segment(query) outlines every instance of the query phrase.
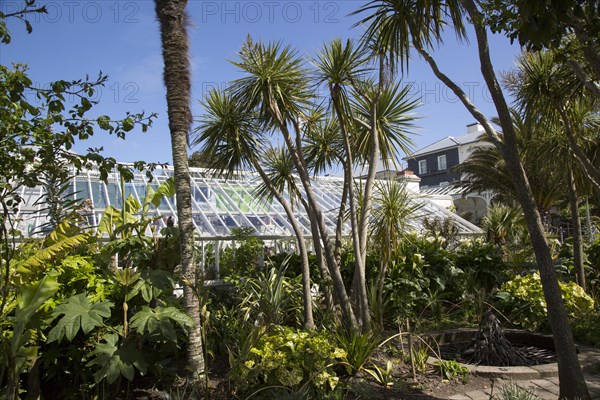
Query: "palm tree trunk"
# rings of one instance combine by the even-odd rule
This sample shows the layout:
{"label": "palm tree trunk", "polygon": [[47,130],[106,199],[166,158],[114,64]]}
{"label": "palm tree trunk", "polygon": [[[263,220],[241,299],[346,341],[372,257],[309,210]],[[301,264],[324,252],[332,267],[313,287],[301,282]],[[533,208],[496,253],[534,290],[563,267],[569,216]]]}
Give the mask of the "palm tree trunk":
{"label": "palm tree trunk", "polygon": [[584,271],[583,254],[582,230],[581,221],[579,215],[579,211],[575,179],[572,168],[568,167],[569,182],[568,189],[569,200],[571,216],[571,222],[573,229],[573,241],[574,267],[578,284],[586,291],[585,269]]}
{"label": "palm tree trunk", "polygon": [[346,328],[353,329],[357,327],[356,319],[351,307],[349,298],[346,291],[339,266],[336,262],[332,244],[329,239],[329,235],[323,217],[322,212],[319,206],[311,186],[309,174],[292,140],[290,132],[277,107],[274,102],[269,106],[274,112],[278,126],[283,136],[297,171],[306,194],[307,201],[317,220],[319,230],[329,271],[331,275],[336,299],[342,311],[343,318]]}
{"label": "palm tree trunk", "polygon": [[331,277],[326,266],[326,261],[324,257],[322,244],[321,243],[316,217],[304,199],[301,199],[310,221],[310,226],[314,249],[319,268],[322,285],[321,289],[324,295],[326,308],[329,311],[333,311],[333,303],[332,294],[329,285],[331,281]]}
{"label": "palm tree trunk", "polygon": [[156,14],[160,23],[164,68],[164,80],[167,91],[167,104],[174,170],[182,271],[184,282],[184,311],[194,319],[194,327],[189,330],[188,337],[187,359],[188,379],[193,382],[197,382],[200,375],[205,373],[205,364],[201,332],[200,310],[199,299],[195,292],[196,288],[196,271],[194,261],[194,229],[192,217],[191,192],[187,153],[188,135],[191,123],[190,96],[191,81],[189,59],[189,46],[187,32],[186,0],[155,0]]}
{"label": "palm tree trunk", "polygon": [[600,168],[597,168],[589,159],[579,145],[574,135],[574,132],[571,120],[561,105],[556,105],[555,107],[560,114],[564,124],[566,136],[570,147],[573,152],[574,156],[579,162],[584,172],[587,173],[589,180],[598,191],[600,191]]}
{"label": "palm tree trunk", "polygon": [[[519,157],[519,151],[509,109],[495,74],[489,52],[486,28],[483,22],[483,16],[479,11],[473,0],[461,0],[461,3],[467,12],[474,26],[478,47],[481,71],[491,95],[502,126],[504,138],[503,154],[515,184],[518,198],[523,210],[529,231],[539,270],[557,355],[559,369],[560,393],[560,398],[575,399],[590,399],[590,397],[576,352],[573,338],[549,248],[547,244],[541,219],[527,178]],[[497,134],[490,124],[483,124],[490,139],[496,138]],[[481,118],[481,114],[471,113],[481,122],[488,122],[486,117]]]}
{"label": "palm tree trunk", "polygon": [[344,173],[344,187],[348,194],[350,211],[350,216],[353,247],[355,258],[355,269],[352,287],[352,290],[357,289],[358,298],[357,304],[360,319],[359,324],[362,330],[365,331],[370,327],[370,318],[368,306],[368,300],[366,292],[365,267],[365,258],[362,253],[361,238],[358,223],[358,216],[352,171],[353,161],[353,156],[345,121],[345,117],[342,112],[339,95],[339,91],[334,86],[330,90],[333,103],[338,119],[340,127],[340,133],[342,137],[346,155],[343,163]]}
{"label": "palm tree trunk", "polygon": [[303,316],[304,321],[303,324],[305,329],[315,329],[312,306],[312,297],[310,283],[310,267],[306,243],[302,229],[293,213],[291,206],[279,192],[272,183],[268,176],[264,171],[258,162],[254,162],[254,166],[266,186],[273,195],[280,203],[283,207],[290,222],[297,238],[298,246],[301,257],[302,269],[302,280],[303,302],[304,309]]}

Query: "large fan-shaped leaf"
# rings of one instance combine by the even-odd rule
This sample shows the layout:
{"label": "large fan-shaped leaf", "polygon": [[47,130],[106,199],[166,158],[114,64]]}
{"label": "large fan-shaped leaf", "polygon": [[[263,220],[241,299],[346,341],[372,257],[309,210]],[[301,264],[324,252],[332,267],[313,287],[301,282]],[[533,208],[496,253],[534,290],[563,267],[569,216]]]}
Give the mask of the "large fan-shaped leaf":
{"label": "large fan-shaped leaf", "polygon": [[59,341],[65,337],[71,342],[80,329],[86,334],[96,327],[102,325],[104,318],[111,316],[110,308],[114,305],[111,302],[105,301],[92,304],[85,294],[79,294],[69,298],[66,302],[58,306],[52,314],[53,320],[62,315],[57,324],[48,334],[48,342]]}
{"label": "large fan-shaped leaf", "polygon": [[142,353],[136,348],[134,340],[126,340],[119,344],[119,338],[117,334],[109,334],[104,337],[106,343],[97,343],[95,350],[89,355],[95,357],[85,365],[89,367],[96,365],[101,368],[94,373],[94,378],[97,384],[105,379],[110,385],[121,375],[130,381],[133,380],[135,371],[134,367],[138,369],[143,375],[147,371],[147,366]]}
{"label": "large fan-shaped leaf", "polygon": [[142,307],[142,310],[137,313],[131,318],[130,327],[142,335],[146,332],[152,334],[158,331],[166,338],[175,342],[177,339],[175,329],[173,322],[181,326],[190,328],[194,326],[194,320],[188,315],[174,307],[161,308],[161,307],[152,308],[148,307]]}

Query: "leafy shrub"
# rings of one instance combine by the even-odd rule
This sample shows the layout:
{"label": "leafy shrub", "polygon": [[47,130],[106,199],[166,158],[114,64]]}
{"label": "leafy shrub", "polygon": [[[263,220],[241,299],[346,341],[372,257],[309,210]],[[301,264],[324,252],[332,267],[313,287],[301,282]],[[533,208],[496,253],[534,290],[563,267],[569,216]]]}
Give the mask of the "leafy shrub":
{"label": "leafy shrub", "polygon": [[364,333],[356,330],[347,330],[341,327],[339,327],[335,337],[338,346],[343,349],[346,354],[346,359],[349,366],[349,373],[353,375],[359,372],[370,358],[377,347],[378,343],[375,333],[371,331],[365,332]]}
{"label": "leafy shrub", "polygon": [[254,277],[259,270],[259,262],[263,254],[264,246],[264,242],[256,236],[254,228],[243,227],[231,229],[232,236],[237,244],[237,248],[227,248],[223,250],[220,259],[220,267],[222,276],[247,276]]}
{"label": "leafy shrub", "polygon": [[433,238],[411,237],[403,244],[402,255],[391,262],[385,284],[385,290],[389,294],[390,306],[393,311],[391,318],[416,316],[421,317],[424,311],[431,312],[440,318],[443,314],[443,305],[457,301],[461,294],[457,277],[464,273],[456,267],[453,253],[443,247],[444,240]]}
{"label": "leafy shrub", "polygon": [[312,391],[322,395],[335,391],[338,386],[339,379],[336,374],[334,366],[347,360],[345,351],[335,346],[335,342],[327,332],[311,332],[301,331],[281,326],[274,326],[271,330],[260,337],[255,345],[251,347],[246,357],[235,362],[230,375],[232,383],[238,392],[243,393],[262,388],[286,388],[295,392],[304,387],[310,387]]}
{"label": "leafy shrub", "polygon": [[442,376],[446,379],[451,380],[457,380],[459,379],[463,382],[467,382],[469,377],[470,372],[468,368],[462,365],[454,360],[441,360],[434,363],[441,372]]}
{"label": "leafy shrub", "polygon": [[[547,325],[547,309],[545,301],[540,277],[538,273],[528,274],[530,275],[518,276],[501,286],[501,290],[497,295],[502,301],[504,310],[508,313],[514,323],[528,329],[539,329]],[[594,300],[589,296],[585,292],[580,286],[573,282],[567,283],[559,282],[562,294],[568,314],[572,318],[578,318],[592,311],[594,307]]]}
{"label": "leafy shrub", "polygon": [[582,318],[577,319],[572,325],[573,333],[576,340],[596,347],[600,347],[600,310],[596,309],[595,312]]}
{"label": "leafy shrub", "polygon": [[[506,280],[508,265],[503,261],[501,250],[493,244],[477,240],[472,240],[461,243],[456,253],[456,266],[466,273],[473,274],[473,278],[472,283],[476,284],[477,288],[481,288],[490,291],[499,286]],[[474,289],[476,287],[465,288],[465,290]]]}

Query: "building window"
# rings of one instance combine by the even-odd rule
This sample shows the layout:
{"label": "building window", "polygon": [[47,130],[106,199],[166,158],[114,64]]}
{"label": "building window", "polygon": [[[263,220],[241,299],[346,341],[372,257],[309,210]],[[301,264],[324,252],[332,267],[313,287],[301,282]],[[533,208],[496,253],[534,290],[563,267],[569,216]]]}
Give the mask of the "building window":
{"label": "building window", "polygon": [[447,155],[441,155],[437,157],[438,166],[438,170],[440,171],[443,171],[447,169],[446,156]]}
{"label": "building window", "polygon": [[419,175],[422,175],[427,174],[427,164],[426,160],[421,160],[418,162],[419,170]]}

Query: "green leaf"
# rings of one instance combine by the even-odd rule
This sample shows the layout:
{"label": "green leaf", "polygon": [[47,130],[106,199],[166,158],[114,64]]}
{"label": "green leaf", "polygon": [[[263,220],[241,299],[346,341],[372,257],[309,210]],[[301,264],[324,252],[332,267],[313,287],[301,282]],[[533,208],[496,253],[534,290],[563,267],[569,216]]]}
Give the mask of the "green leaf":
{"label": "green leaf", "polygon": [[17,296],[17,306],[15,312],[15,316],[16,322],[12,339],[11,350],[13,355],[17,353],[22,346],[24,341],[24,333],[32,324],[32,318],[34,314],[41,306],[48,299],[58,290],[60,285],[54,276],[46,275],[44,278],[25,287],[21,288],[20,292]]}
{"label": "green leaf", "polygon": [[173,197],[176,192],[175,182],[174,177],[170,177],[163,183],[158,187],[151,202],[157,208],[160,204],[161,200],[165,197]]}
{"label": "green leaf", "polygon": [[94,373],[95,382],[98,383],[105,379],[110,384],[114,383],[119,376],[123,376],[130,381],[133,380],[135,372],[134,367],[138,369],[144,375],[147,369],[147,364],[143,357],[143,353],[137,350],[134,340],[127,339],[120,343],[118,334],[109,334],[104,337],[105,343],[98,343],[95,349],[90,355],[93,359],[86,364],[87,367],[98,366],[99,370]]}
{"label": "green leaf", "polygon": [[170,307],[164,308],[160,307],[152,308],[144,306],[141,310],[132,317],[130,323],[130,327],[135,330],[140,334],[147,332],[151,334],[159,331],[161,335],[171,341],[176,342],[177,338],[173,322],[181,326],[190,328],[194,326],[194,320],[188,315],[174,307]]}
{"label": "green leaf", "polygon": [[30,257],[16,262],[15,267],[17,271],[23,274],[31,274],[42,271],[49,267],[49,262],[60,253],[70,250],[86,242],[89,237],[89,233],[79,233],[79,228],[64,221],[50,234],[44,244],[44,247]]}
{"label": "green leaf", "polygon": [[71,342],[80,329],[86,334],[96,327],[103,325],[104,318],[109,317],[111,313],[109,308],[113,307],[113,303],[105,301],[92,304],[84,293],[70,297],[67,301],[56,308],[52,315],[53,320],[63,315],[55,326],[48,334],[48,342],[60,341],[65,337]]}

